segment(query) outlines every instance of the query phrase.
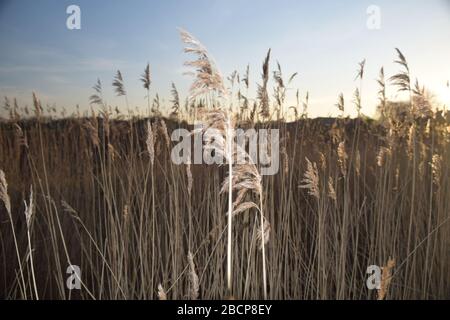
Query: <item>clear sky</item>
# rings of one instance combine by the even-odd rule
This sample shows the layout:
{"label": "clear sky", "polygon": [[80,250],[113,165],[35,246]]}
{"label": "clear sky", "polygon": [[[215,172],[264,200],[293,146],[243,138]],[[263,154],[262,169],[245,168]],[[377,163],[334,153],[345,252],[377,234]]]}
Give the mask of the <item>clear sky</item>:
{"label": "clear sky", "polygon": [[[302,95],[308,90],[310,94],[310,116],[337,115],[335,104],[340,91],[344,93],[349,106],[353,91],[360,82],[354,81],[358,61],[367,58],[365,79],[363,85],[363,113],[374,116],[377,89],[375,81],[380,67],[385,66],[386,77],[391,76],[398,68],[392,62],[395,57],[394,47],[400,47],[410,64],[412,75],[436,93],[438,98],[450,105],[450,94],[445,84],[450,78],[450,0],[400,0],[396,1],[376,0],[307,1],[293,0],[175,0],[153,1],[47,0],[35,1],[13,0],[0,0],[0,96],[18,97],[19,104],[31,104],[31,92],[36,91],[43,102],[72,110],[77,103],[85,110],[88,106],[92,86],[98,77],[103,81],[107,103],[123,108],[124,100],[115,98],[111,84],[115,71],[120,68],[124,76],[131,105],[145,107],[145,92],[138,79],[148,61],[151,66],[152,80],[151,93],[168,99],[172,80],[178,86],[182,98],[186,96],[190,78],[183,74],[185,57],[176,27],[182,27],[198,37],[210,51],[224,75],[228,75],[235,69],[242,73],[249,62],[251,72],[250,81],[254,90],[260,77],[262,61],[268,49],[272,48],[272,68],[279,60],[286,78],[293,72],[300,73],[291,86],[299,89]],[[81,30],[67,30],[66,25],[66,7],[76,3],[81,9]],[[367,8],[374,4],[381,9],[380,30],[369,30]],[[388,92],[390,97],[395,97],[395,89]],[[293,89],[288,98],[290,103],[293,99]]]}

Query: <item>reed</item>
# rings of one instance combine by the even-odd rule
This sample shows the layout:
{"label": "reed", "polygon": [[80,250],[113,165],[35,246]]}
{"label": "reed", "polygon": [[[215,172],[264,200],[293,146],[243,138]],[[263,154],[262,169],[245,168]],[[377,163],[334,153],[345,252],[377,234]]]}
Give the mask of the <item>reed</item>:
{"label": "reed", "polygon": [[[268,51],[263,60],[261,78],[253,82],[248,65],[241,75],[236,71],[225,81],[209,51],[191,33],[180,31],[186,52],[194,57],[185,64],[192,69],[193,80],[188,97],[183,97],[174,84],[170,86],[171,99],[166,101],[150,88],[153,82],[148,63],[141,77],[149,118],[128,107],[128,89],[121,72],[115,73],[113,89],[124,101],[115,111],[106,101],[102,83],[98,79],[93,88],[90,110],[84,114],[79,110],[68,116],[42,104],[36,92],[32,95],[33,107],[26,108],[10,97],[3,100],[9,119],[0,119],[0,168],[0,203],[0,275],[0,297],[7,299],[221,299],[448,299],[450,290],[449,274],[450,208],[447,200],[450,196],[450,113],[431,100],[422,83],[414,80],[412,70],[401,50],[396,50],[395,64],[400,70],[390,78],[381,67],[377,81],[378,91],[371,93],[366,90],[367,70],[365,60],[358,64],[353,105],[345,104],[343,92],[338,98],[338,118],[308,119],[308,111],[315,106],[306,90],[290,90],[295,76],[284,77],[280,63],[271,64],[272,52]],[[280,129],[280,171],[272,176],[262,176],[260,166],[251,160],[247,148],[236,143],[236,128]],[[172,132],[179,127],[193,133],[190,138],[199,139],[205,151],[223,156],[223,166],[188,163],[177,165],[171,162]],[[374,264],[383,267],[380,291],[365,288],[367,266]],[[67,290],[67,266],[81,266],[81,290]],[[372,120],[363,115],[368,93],[378,97],[380,117]],[[387,93],[392,87],[410,96],[404,101],[391,101]],[[348,118],[352,108],[356,108],[357,119]],[[198,131],[193,125],[195,121],[204,124]]]}

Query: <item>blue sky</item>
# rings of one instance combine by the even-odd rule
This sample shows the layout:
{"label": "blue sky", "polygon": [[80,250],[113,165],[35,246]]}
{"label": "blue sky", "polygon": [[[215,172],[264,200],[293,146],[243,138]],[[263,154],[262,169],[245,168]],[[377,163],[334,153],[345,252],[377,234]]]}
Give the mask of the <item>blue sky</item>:
{"label": "blue sky", "polygon": [[[145,92],[138,79],[148,61],[151,66],[152,80],[151,95],[157,94],[168,99],[172,80],[176,84],[182,97],[186,96],[191,78],[183,74],[183,62],[187,59],[176,28],[182,27],[198,37],[213,55],[223,74],[228,75],[235,69],[242,73],[249,62],[251,73],[250,79],[253,90],[260,77],[262,61],[268,49],[272,49],[272,68],[279,61],[286,77],[295,72],[300,73],[292,85],[293,89],[299,88],[302,95],[308,90],[310,94],[310,115],[323,116],[338,114],[334,105],[340,92],[344,92],[350,114],[354,114],[350,105],[353,91],[360,83],[354,81],[358,62],[366,58],[366,73],[363,85],[363,113],[374,115],[376,99],[376,80],[380,66],[384,66],[388,77],[398,69],[392,62],[395,57],[394,48],[399,47],[407,57],[413,75],[434,92],[441,101],[450,104],[450,94],[445,85],[450,78],[450,0],[353,1],[229,0],[102,1],[72,0],[11,1],[0,0],[0,95],[16,96],[20,104],[31,104],[31,92],[36,91],[43,102],[72,110],[77,103],[86,110],[92,86],[99,77],[104,85],[106,101],[110,104],[125,109],[123,99],[116,98],[111,87],[112,78],[118,68],[124,75],[131,105],[145,107]],[[67,30],[66,25],[66,7],[76,3],[81,9],[81,30]],[[366,25],[368,17],[366,10],[371,5],[377,5],[381,10],[381,30],[369,30]],[[387,93],[394,99],[397,92],[392,88]],[[289,94],[288,103],[293,101],[294,89]]]}

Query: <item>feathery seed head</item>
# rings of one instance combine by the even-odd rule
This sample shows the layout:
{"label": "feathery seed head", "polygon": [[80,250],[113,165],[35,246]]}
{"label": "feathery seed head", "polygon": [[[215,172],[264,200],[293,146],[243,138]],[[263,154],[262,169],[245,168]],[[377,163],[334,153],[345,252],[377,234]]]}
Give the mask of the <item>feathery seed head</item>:
{"label": "feathery seed head", "polygon": [[187,256],[189,265],[189,275],[190,289],[189,293],[191,301],[192,300],[197,300],[199,295],[199,278],[196,272],[192,253],[189,251]]}
{"label": "feathery seed head", "polygon": [[226,95],[226,90],[224,84],[223,78],[214,61],[214,60],[205,47],[193,36],[185,30],[179,29],[181,40],[187,45],[184,49],[184,53],[191,53],[197,56],[197,60],[185,62],[185,65],[191,67],[195,70],[192,74],[193,74],[195,78],[190,90],[192,100],[200,96],[211,92],[216,93],[220,96]]}
{"label": "feathery seed head", "polygon": [[341,141],[338,146],[337,151],[338,156],[338,160],[341,170],[342,175],[345,176],[346,176],[347,172],[347,163],[348,155],[346,152],[345,146],[345,142],[343,141]]}
{"label": "feathery seed head", "polygon": [[440,180],[442,168],[441,163],[442,165],[442,156],[437,154],[434,154],[432,157],[431,165],[433,178],[433,181],[438,188],[440,185]]}
{"label": "feathery seed head", "polygon": [[30,190],[30,196],[28,205],[25,200],[24,202],[25,206],[25,213],[27,228],[30,228],[31,224],[31,220],[33,216],[34,210],[33,193],[33,189],[31,185]]}
{"label": "feathery seed head", "polygon": [[299,186],[302,188],[308,189],[308,193],[318,199],[320,198],[319,181],[319,176],[317,167],[316,163],[311,163],[311,161],[307,158],[305,158],[307,163],[307,169],[304,175],[304,179],[302,180],[303,184]]}
{"label": "feathery seed head", "polygon": [[143,87],[147,90],[151,89],[150,88],[151,80],[150,71],[150,67],[148,62],[147,64],[143,74],[141,75],[141,79],[140,79],[143,83]]}
{"label": "feathery seed head", "polygon": [[334,182],[331,176],[330,176],[328,180],[328,190],[329,190],[328,194],[331,199],[336,202],[337,201],[337,197],[336,192],[334,186]]}
{"label": "feathery seed head", "polygon": [[8,186],[5,175],[4,171],[0,169],[0,199],[4,204],[8,214],[11,214],[11,207],[10,198],[8,194]]}
{"label": "feathery seed head", "polygon": [[389,258],[386,266],[382,267],[382,273],[380,289],[378,291],[378,300],[382,300],[386,297],[392,278],[391,273],[392,275],[392,269],[394,268],[395,264],[395,259]]}
{"label": "feathery seed head", "polygon": [[126,93],[123,78],[121,73],[120,70],[118,70],[114,78],[114,80],[112,84],[116,93],[117,96],[122,96],[126,95]]}
{"label": "feathery seed head", "polygon": [[158,284],[158,299],[161,300],[167,300],[167,295],[164,289],[161,284]]}

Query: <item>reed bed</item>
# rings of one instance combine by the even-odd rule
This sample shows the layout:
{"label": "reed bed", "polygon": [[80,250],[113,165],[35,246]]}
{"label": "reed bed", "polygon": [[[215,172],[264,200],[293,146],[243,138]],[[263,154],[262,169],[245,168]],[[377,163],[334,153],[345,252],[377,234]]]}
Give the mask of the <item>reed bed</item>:
{"label": "reed bed", "polygon": [[[11,117],[0,122],[0,296],[5,299],[274,299],[450,299],[450,178],[450,113],[430,104],[422,87],[411,84],[408,65],[402,53],[397,50],[400,73],[387,80],[410,94],[410,99],[403,103],[386,101],[384,71],[380,70],[380,118],[373,120],[361,115],[361,86],[355,91],[354,102],[360,117],[353,119],[343,117],[311,119],[307,117],[309,93],[302,102],[297,91],[297,106],[287,107],[285,101],[287,92],[280,65],[274,73],[277,88],[269,94],[270,50],[263,61],[262,76],[255,99],[248,97],[248,69],[238,82],[236,74],[228,80],[238,83],[231,94],[211,57],[201,43],[185,31],[181,31],[182,39],[188,46],[186,52],[195,54],[196,60],[187,63],[196,71],[189,101],[184,107],[173,83],[171,112],[164,117],[157,94],[151,104],[150,94],[151,76],[148,64],[141,79],[148,96],[148,116],[137,115],[130,110],[123,75],[118,71],[113,83],[117,95],[123,96],[127,114],[114,113],[102,98],[102,82],[96,82],[91,100],[95,108],[90,116],[75,115],[57,120],[46,112],[34,94],[34,118],[24,118],[16,102],[6,105]],[[184,128],[193,132],[192,120],[204,119],[209,126],[216,126],[219,117],[223,146],[232,141],[230,127],[280,129],[280,171],[274,176],[260,176],[258,166],[187,164],[175,165],[169,156],[175,143],[170,139],[173,129]],[[371,265],[383,267],[380,290],[368,290],[366,268]],[[81,271],[81,289],[69,290],[66,285],[68,265],[78,265]],[[343,113],[347,106],[341,93],[336,107]],[[359,64],[357,79],[363,82],[365,61]],[[295,115],[295,121],[285,121],[288,111]],[[236,186],[246,178],[246,190]],[[229,160],[236,155],[228,153]]]}

